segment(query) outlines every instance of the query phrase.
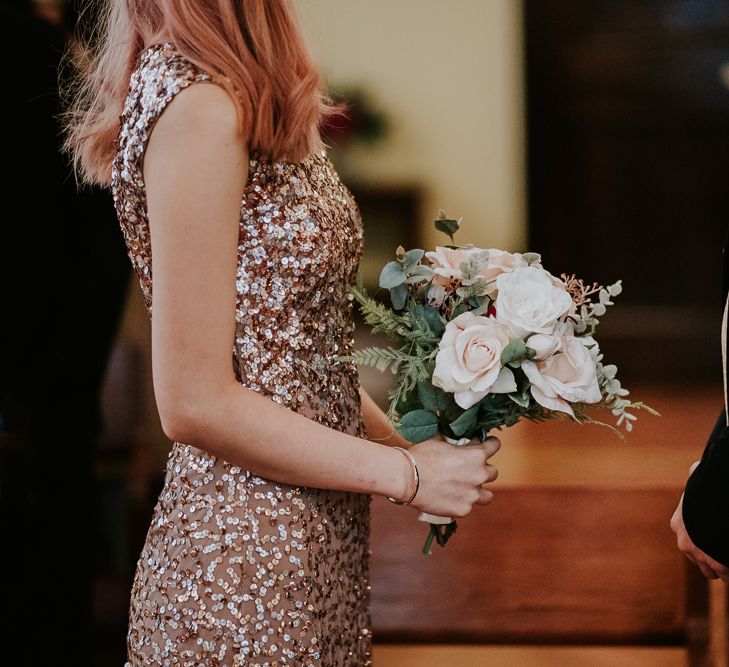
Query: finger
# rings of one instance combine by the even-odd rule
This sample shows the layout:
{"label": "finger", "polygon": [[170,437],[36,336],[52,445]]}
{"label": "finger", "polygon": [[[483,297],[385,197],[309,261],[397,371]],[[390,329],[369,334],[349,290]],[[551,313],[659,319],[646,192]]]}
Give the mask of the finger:
{"label": "finger", "polygon": [[496,467],[486,463],[485,468],[486,477],[483,483],[487,483],[495,481],[498,477],[499,472]]}
{"label": "finger", "polygon": [[501,446],[501,443],[499,439],[495,437],[488,437],[484,442],[484,446],[486,454],[486,458],[488,459],[492,456],[497,452],[498,452]]}
{"label": "finger", "polygon": [[705,560],[708,566],[716,573],[718,577],[724,581],[729,580],[729,567],[726,566],[707,555],[705,555]]}
{"label": "finger", "polygon": [[703,560],[697,559],[696,562],[703,575],[708,579],[717,579],[719,578],[716,572],[706,564]]}
{"label": "finger", "polygon": [[489,490],[481,488],[479,491],[479,497],[475,504],[485,505],[489,504],[493,499],[493,493]]}

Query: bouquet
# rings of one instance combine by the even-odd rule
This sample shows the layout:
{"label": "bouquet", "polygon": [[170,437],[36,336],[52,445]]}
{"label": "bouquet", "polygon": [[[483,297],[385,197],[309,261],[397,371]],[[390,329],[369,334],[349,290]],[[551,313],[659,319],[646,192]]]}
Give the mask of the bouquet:
{"label": "bouquet", "polygon": [[[395,344],[389,347],[372,347],[356,350],[350,358],[357,364],[395,373],[395,383],[389,394],[388,415],[400,434],[414,444],[441,434],[452,445],[465,445],[475,438],[483,442],[491,430],[512,426],[522,419],[540,422],[548,419],[565,418],[608,426],[592,417],[592,410],[603,409],[613,413],[617,426],[631,432],[637,409],[655,410],[628,398],[629,393],[617,378],[617,366],[605,364],[595,335],[599,320],[622,290],[620,281],[608,286],[586,284],[574,275],[553,276],[543,267],[538,253],[515,253],[455,244],[454,237],[462,221],[448,218],[441,212],[435,221],[436,228],[449,236],[451,242],[432,251],[396,249],[396,258],[383,267],[378,284],[389,291],[391,308],[371,297],[360,284],[352,292],[372,333],[388,336]],[[421,513],[418,518],[431,525],[422,553],[429,554],[433,540],[443,547],[458,526],[451,518]]]}

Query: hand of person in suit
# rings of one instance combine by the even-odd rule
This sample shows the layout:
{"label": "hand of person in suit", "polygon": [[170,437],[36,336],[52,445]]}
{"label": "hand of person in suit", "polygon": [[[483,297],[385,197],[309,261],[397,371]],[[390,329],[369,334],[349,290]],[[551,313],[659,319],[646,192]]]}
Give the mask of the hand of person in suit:
{"label": "hand of person in suit", "polygon": [[[701,570],[705,577],[712,579],[721,579],[729,583],[729,568],[716,561],[696,546],[689,535],[684,524],[683,515],[683,495],[682,495],[677,508],[672,517],[670,525],[677,538],[677,544],[680,551]],[[691,466],[690,473],[701,463],[698,461]]]}

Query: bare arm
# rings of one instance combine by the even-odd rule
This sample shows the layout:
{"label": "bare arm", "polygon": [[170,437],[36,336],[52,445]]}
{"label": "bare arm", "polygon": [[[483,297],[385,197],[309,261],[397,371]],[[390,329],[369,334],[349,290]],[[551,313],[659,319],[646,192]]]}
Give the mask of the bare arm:
{"label": "bare arm", "polygon": [[[407,497],[410,480],[409,464],[402,454],[383,444],[363,440],[320,425],[240,385],[233,376],[232,345],[235,333],[235,291],[240,202],[247,178],[247,144],[237,131],[234,105],[222,88],[202,82],[180,92],[158,120],[147,147],[144,168],[153,255],[154,295],[152,333],[154,390],[163,428],[168,438],[196,446],[267,478],[296,485]],[[421,489],[416,508],[457,516],[469,511],[473,502],[488,502],[488,492],[480,490],[480,484],[494,477],[485,460],[499,444],[456,452],[446,443],[431,441],[420,444]]]}
{"label": "bare arm", "polygon": [[360,392],[362,407],[362,415],[368,437],[372,440],[390,446],[397,446],[409,448],[412,444],[395,431],[392,424],[385,413],[377,404],[363,387],[360,387]]}

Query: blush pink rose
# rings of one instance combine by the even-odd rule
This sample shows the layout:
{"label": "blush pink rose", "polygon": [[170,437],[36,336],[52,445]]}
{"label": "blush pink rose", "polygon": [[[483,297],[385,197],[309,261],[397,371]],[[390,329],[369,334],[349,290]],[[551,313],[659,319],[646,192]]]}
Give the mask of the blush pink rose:
{"label": "blush pink rose", "polygon": [[463,280],[460,264],[467,260],[476,253],[488,252],[488,260],[486,266],[479,272],[478,277],[483,278],[489,285],[489,291],[495,291],[495,279],[503,273],[508,273],[520,268],[528,266],[527,262],[520,253],[511,253],[494,248],[485,250],[475,247],[453,249],[438,246],[435,251],[426,252],[425,256],[430,262],[435,274],[433,284],[448,286],[453,279],[459,282]]}
{"label": "blush pink rose", "polygon": [[561,350],[563,342],[566,338],[574,336],[574,328],[568,323],[559,322],[555,325],[553,333],[549,334],[534,334],[528,337],[525,345],[535,351],[534,361],[544,361],[548,358]]}
{"label": "blush pink rose", "polygon": [[474,315],[470,312],[465,312],[448,323],[439,347],[432,381],[434,385],[454,394],[454,399],[461,408],[469,409],[489,393],[508,393],[517,390],[513,375],[509,369],[501,369],[501,355],[509,340],[508,330],[492,318]]}
{"label": "blush pink rose", "polygon": [[491,296],[496,292],[496,285],[495,281],[498,276],[505,273],[511,273],[517,269],[527,267],[528,263],[523,257],[521,253],[511,253],[496,249],[488,249],[488,263],[485,269],[480,272],[479,276],[485,279],[488,284],[487,294]]}
{"label": "blush pink rose", "polygon": [[476,248],[457,248],[455,249],[437,246],[435,251],[430,251],[425,253],[425,257],[430,261],[431,267],[434,271],[433,284],[442,286],[446,286],[450,285],[452,280],[460,282],[463,278],[460,268],[461,263],[468,260],[469,256],[480,250]]}
{"label": "blush pink rose", "polygon": [[[522,369],[531,383],[531,392],[537,403],[547,409],[564,412],[574,417],[574,411],[569,403],[598,403],[602,398],[598,382],[596,364],[593,355],[580,338],[568,335],[561,340],[559,352],[542,361],[532,361],[526,360],[522,362]],[[532,341],[531,337],[527,345]]]}

